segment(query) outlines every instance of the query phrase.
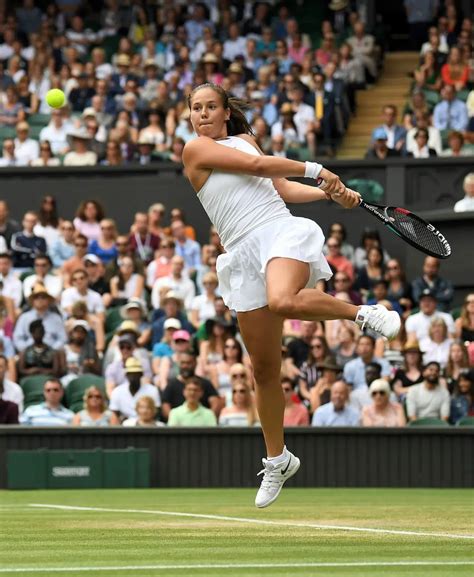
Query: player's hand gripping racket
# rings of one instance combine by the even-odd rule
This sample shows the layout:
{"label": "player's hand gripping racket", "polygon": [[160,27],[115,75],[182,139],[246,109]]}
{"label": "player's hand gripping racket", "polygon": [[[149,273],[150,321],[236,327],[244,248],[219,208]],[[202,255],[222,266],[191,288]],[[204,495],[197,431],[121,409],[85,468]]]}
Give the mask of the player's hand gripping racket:
{"label": "player's hand gripping racket", "polygon": [[[377,218],[393,232],[415,248],[431,256],[442,259],[448,258],[451,254],[451,248],[445,236],[431,224],[415,214],[404,208],[379,205],[365,202],[361,197],[359,206]],[[324,190],[324,182],[318,186]]]}

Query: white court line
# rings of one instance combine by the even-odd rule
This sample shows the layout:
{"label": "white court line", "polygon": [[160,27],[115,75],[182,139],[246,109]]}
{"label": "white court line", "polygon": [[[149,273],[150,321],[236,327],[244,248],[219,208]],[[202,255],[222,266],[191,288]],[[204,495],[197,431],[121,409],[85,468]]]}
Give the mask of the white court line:
{"label": "white court line", "polygon": [[447,533],[439,533],[415,531],[383,529],[363,527],[332,525],[308,523],[299,523],[283,521],[276,521],[261,519],[236,517],[206,514],[189,513],[153,510],[129,509],[122,509],[95,507],[72,506],[47,504],[30,503],[29,507],[48,509],[53,509],[69,511],[83,511],[102,512],[125,513],[135,513],[151,515],[182,517],[238,522],[252,524],[291,527],[335,530],[353,532],[360,532],[427,537],[431,537],[455,539],[469,539],[474,540],[474,535],[459,535]]}
{"label": "white court line", "polygon": [[174,570],[183,569],[187,570],[196,569],[233,569],[254,568],[258,569],[263,568],[301,568],[358,567],[385,567],[414,566],[428,566],[432,567],[443,566],[469,566],[474,565],[474,561],[414,561],[382,562],[339,562],[277,563],[220,564],[188,564],[168,565],[164,564],[154,565],[106,566],[69,567],[31,568],[0,568],[0,574],[25,572],[30,573],[59,572],[81,572],[116,571],[151,570]]}

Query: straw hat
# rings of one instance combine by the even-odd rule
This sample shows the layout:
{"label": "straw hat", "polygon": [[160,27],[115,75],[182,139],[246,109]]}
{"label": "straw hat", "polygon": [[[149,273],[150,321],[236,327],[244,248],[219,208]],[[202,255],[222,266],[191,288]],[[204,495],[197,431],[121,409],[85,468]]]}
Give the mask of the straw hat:
{"label": "straw hat", "polygon": [[119,66],[130,66],[130,58],[128,55],[124,54],[120,54],[117,58],[116,61],[116,65]]}
{"label": "straw hat", "polygon": [[317,368],[320,369],[325,370],[323,369],[339,372],[343,369],[338,365],[336,363],[331,357],[328,357],[323,360],[323,362],[317,365]]}
{"label": "straw hat", "polygon": [[179,307],[183,307],[183,301],[179,294],[177,292],[173,291],[169,291],[163,300],[163,305],[165,305],[168,301],[173,300],[176,302]]}
{"label": "straw hat", "polygon": [[291,104],[292,103],[286,102],[284,103],[283,103],[280,109],[280,113],[283,114],[290,114],[288,113],[294,114],[293,108]]}
{"label": "straw hat", "polygon": [[31,305],[34,299],[34,298],[40,295],[46,295],[51,302],[55,300],[54,299],[48,292],[44,284],[40,283],[36,283],[33,287],[28,300]]}
{"label": "straw hat", "polygon": [[204,64],[211,63],[217,64],[219,61],[216,55],[212,53],[208,53],[203,56],[202,61]]}
{"label": "straw hat", "polygon": [[388,395],[389,395],[391,391],[388,382],[384,379],[376,379],[370,384],[369,391],[370,393],[383,391]]}
{"label": "straw hat", "polygon": [[329,9],[336,11],[346,9],[349,4],[349,0],[332,0],[329,5]]}
{"label": "straw hat", "polygon": [[136,323],[130,320],[126,320],[121,323],[116,332],[119,336],[125,333],[133,333],[138,336],[141,334],[137,327]]}
{"label": "straw hat", "polygon": [[414,339],[411,339],[406,342],[403,347],[402,350],[403,353],[412,352],[417,352],[421,354],[421,350],[419,346],[418,340]]}
{"label": "straw hat", "polygon": [[143,373],[143,368],[142,364],[139,360],[134,357],[131,357],[126,360],[125,365],[125,372],[128,373]]}
{"label": "straw hat", "polygon": [[127,318],[126,314],[128,310],[133,309],[138,309],[141,311],[141,315],[144,316],[147,314],[146,307],[142,300],[138,298],[130,298],[126,304],[120,308],[120,314],[123,318]]}
{"label": "straw hat", "polygon": [[234,62],[229,66],[228,71],[230,73],[236,73],[240,74],[244,71],[240,63]]}

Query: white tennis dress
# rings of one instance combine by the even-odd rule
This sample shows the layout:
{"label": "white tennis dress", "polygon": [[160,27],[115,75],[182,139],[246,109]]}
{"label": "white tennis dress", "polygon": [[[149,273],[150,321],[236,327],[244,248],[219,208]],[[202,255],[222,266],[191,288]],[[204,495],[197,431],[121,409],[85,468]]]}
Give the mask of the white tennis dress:
{"label": "white tennis dress", "polygon": [[[306,287],[314,287],[319,279],[328,279],[333,275],[322,251],[325,239],[320,227],[312,220],[293,216],[274,187],[271,179],[213,170],[197,195],[211,221],[216,228],[226,252],[217,258],[217,271],[220,290],[225,303],[230,309],[241,312],[257,309],[267,305],[265,270],[269,260],[278,257],[290,258],[310,264],[310,277]],[[215,142],[254,155],[259,155],[257,149],[244,139],[235,135]]]}

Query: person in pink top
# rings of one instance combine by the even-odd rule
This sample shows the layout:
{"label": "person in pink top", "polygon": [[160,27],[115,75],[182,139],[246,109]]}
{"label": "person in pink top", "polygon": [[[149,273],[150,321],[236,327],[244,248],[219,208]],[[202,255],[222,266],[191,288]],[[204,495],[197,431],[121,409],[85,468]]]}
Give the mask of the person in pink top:
{"label": "person in pink top", "polygon": [[294,383],[287,377],[283,377],[281,380],[282,389],[284,394],[285,405],[284,414],[284,427],[295,426],[309,426],[309,414],[306,406],[301,403],[295,403],[293,399],[294,391]]}
{"label": "person in pink top", "polygon": [[352,263],[344,256],[341,253],[341,242],[338,238],[334,237],[330,237],[327,241],[326,245],[328,249],[328,254],[326,258],[330,265],[334,267],[338,271],[336,272],[345,273],[350,279],[352,283],[354,279],[354,271]]}
{"label": "person in pink top", "polygon": [[406,425],[406,421],[403,409],[401,405],[390,401],[390,387],[388,383],[385,379],[376,379],[371,384],[369,390],[373,402],[362,409],[362,414],[361,425],[367,427],[401,427]]}
{"label": "person in pink top", "polygon": [[76,231],[86,237],[89,242],[99,239],[101,232],[100,221],[104,219],[106,213],[100,203],[95,200],[89,199],[91,200],[86,200],[81,203],[76,213],[76,217],[73,222]]}

